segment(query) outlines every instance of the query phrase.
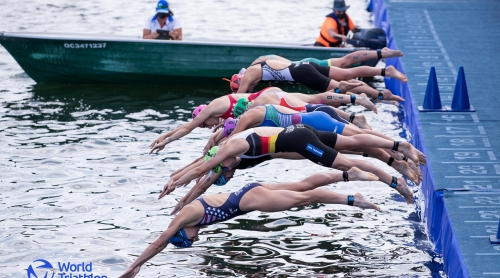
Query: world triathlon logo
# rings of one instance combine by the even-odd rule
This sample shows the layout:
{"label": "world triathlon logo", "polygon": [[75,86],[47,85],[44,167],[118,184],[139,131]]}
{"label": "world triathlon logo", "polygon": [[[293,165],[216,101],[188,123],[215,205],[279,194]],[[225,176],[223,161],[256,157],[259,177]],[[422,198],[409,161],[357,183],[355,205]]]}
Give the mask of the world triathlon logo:
{"label": "world triathlon logo", "polygon": [[27,278],[107,278],[107,276],[102,274],[97,275],[93,273],[93,267],[92,262],[85,263],[85,262],[78,263],[64,262],[57,262],[57,269],[51,263],[43,259],[39,259],[32,262],[29,266],[27,270]]}
{"label": "world triathlon logo", "polygon": [[[36,260],[28,267],[27,272],[27,277],[30,278],[53,278],[55,275],[54,269],[51,263],[45,260],[41,259],[37,260]],[[37,265],[34,269],[33,265]]]}

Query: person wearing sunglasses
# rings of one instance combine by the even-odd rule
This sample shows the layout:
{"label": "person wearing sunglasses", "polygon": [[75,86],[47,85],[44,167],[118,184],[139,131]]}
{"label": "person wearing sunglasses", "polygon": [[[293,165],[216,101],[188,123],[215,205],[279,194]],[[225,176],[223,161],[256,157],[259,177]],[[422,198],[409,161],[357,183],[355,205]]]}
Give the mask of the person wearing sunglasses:
{"label": "person wearing sunglasses", "polygon": [[[254,211],[259,211],[268,213],[285,211],[295,207],[306,206],[318,203],[347,205],[365,209],[371,209],[380,211],[380,207],[366,200],[362,194],[347,195],[336,193],[326,189],[316,189],[322,186],[341,181],[374,181],[379,179],[373,174],[354,167],[347,171],[341,172],[331,172],[317,173],[298,182],[287,182],[274,184],[264,183],[251,183],[247,184],[237,191],[230,193],[223,193],[207,195],[194,201],[187,205],[173,218],[168,227],[158,238],[145,249],[119,278],[135,277],[143,264],[166,248],[169,243],[180,248],[190,247],[198,238],[198,234],[201,227],[229,220],[235,217]],[[162,191],[160,198],[164,196]]]}
{"label": "person wearing sunglasses", "polygon": [[177,40],[182,40],[182,28],[181,24],[172,11],[169,7],[168,2],[164,0],[160,0],[157,4],[156,10],[156,14],[152,17],[148,18],[144,26],[143,33],[143,39],[154,39]]}
{"label": "person wearing sunglasses", "polygon": [[333,9],[332,13],[328,14],[325,20],[322,25],[321,29],[320,34],[315,43],[314,46],[325,47],[339,47],[343,41],[347,38],[346,36],[351,29],[355,33],[358,29],[350,17],[346,14],[346,10],[350,7],[346,5],[344,0],[334,0],[333,5]]}

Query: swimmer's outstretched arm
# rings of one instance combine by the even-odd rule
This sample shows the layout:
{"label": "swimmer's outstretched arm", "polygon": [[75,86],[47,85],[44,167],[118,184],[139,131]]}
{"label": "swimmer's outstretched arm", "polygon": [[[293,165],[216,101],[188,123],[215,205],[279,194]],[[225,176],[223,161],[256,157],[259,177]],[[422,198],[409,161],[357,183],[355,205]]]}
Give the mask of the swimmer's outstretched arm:
{"label": "swimmer's outstretched arm", "polygon": [[237,123],[235,128],[232,132],[231,134],[236,134],[240,132],[244,131],[250,128],[258,126],[262,121],[264,119],[258,119],[257,115],[261,114],[255,109],[250,109],[240,116],[240,118]]}
{"label": "swimmer's outstretched arm", "polygon": [[215,173],[211,171],[206,175],[199,180],[196,184],[178,203],[170,214],[173,215],[180,211],[185,205],[190,203],[202,195],[216,181],[222,173]]}
{"label": "swimmer's outstretched arm", "polygon": [[256,84],[260,81],[261,77],[260,69],[259,69],[255,67],[249,67],[246,71],[242,78],[240,82],[240,85],[237,92],[239,94],[243,94],[251,92]]}
{"label": "swimmer's outstretched arm", "polygon": [[192,180],[202,175],[218,165],[227,158],[231,157],[235,157],[239,154],[244,153],[248,148],[248,144],[241,144],[240,139],[229,141],[229,142],[218,150],[217,155],[205,162],[201,165],[191,170],[179,179],[175,181],[171,179],[164,187],[158,199],[160,199],[172,191],[174,188],[190,182]]}
{"label": "swimmer's outstretched arm", "polygon": [[187,123],[182,125],[181,126],[174,129],[164,134],[159,137],[154,141],[150,144],[150,148],[155,145],[163,141],[168,137],[169,137],[175,133],[180,129],[186,125],[189,123]]}
{"label": "swimmer's outstretched arm", "polygon": [[203,158],[203,156],[194,160],[194,161],[187,165],[181,168],[174,172],[170,175],[171,178],[182,172],[187,169],[192,169],[191,166],[196,164],[197,165],[201,165],[200,160],[204,159]]}
{"label": "swimmer's outstretched arm", "polygon": [[177,173],[175,175],[171,175],[171,179],[176,180],[180,179],[181,177],[191,170],[197,167],[198,167],[204,163],[204,159],[200,158],[195,161],[195,162],[188,165],[182,169]]}
{"label": "swimmer's outstretched arm", "polygon": [[190,212],[193,210],[191,208],[187,208],[174,218],[165,231],[161,234],[159,238],[149,245],[133,263],[129,267],[119,278],[126,278],[135,277],[140,270],[141,266],[150,259],[157,255],[159,253],[167,246],[170,238],[175,235],[178,230],[183,227],[187,224],[195,220],[195,214]]}
{"label": "swimmer's outstretched arm", "polygon": [[150,154],[156,151],[157,153],[163,149],[168,144],[178,139],[179,139],[188,134],[197,127],[201,125],[209,118],[214,114],[215,105],[211,106],[209,105],[201,111],[192,121],[188,123],[183,125],[179,128],[173,133],[169,136],[167,136],[160,141],[158,141],[161,137],[154,141],[150,146],[151,149],[149,153]]}
{"label": "swimmer's outstretched arm", "polygon": [[204,153],[206,154],[210,149],[218,144],[220,140],[224,138],[223,128],[215,132],[209,139],[203,150]]}

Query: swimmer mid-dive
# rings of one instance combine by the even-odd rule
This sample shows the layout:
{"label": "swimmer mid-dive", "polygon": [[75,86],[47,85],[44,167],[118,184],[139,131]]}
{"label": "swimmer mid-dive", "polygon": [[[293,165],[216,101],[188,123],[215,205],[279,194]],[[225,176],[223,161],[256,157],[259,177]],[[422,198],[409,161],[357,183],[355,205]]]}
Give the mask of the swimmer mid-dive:
{"label": "swimmer mid-dive", "polygon": [[290,182],[274,184],[262,183],[249,183],[236,192],[208,195],[192,202],[184,207],[173,219],[166,230],[152,243],[146,248],[119,278],[125,278],[134,277],[139,272],[142,265],[159,253],[170,243],[181,248],[190,247],[197,238],[200,227],[228,220],[252,211],[277,212],[288,210],[295,207],[306,206],[317,203],[348,205],[366,209],[381,210],[378,206],[368,201],[359,193],[352,195],[345,195],[317,188],[331,183],[343,181],[372,181],[377,180],[376,176],[370,173],[362,171],[354,167],[348,171],[319,173],[313,175],[298,182]]}
{"label": "swimmer mid-dive", "polygon": [[[354,64],[372,60],[385,58],[400,57],[404,56],[403,52],[399,50],[395,50],[384,47],[385,48],[374,50],[361,50],[350,53],[342,57],[338,58],[333,58],[320,60],[315,58],[306,58],[299,61],[292,61],[293,63],[309,61],[309,62],[313,62],[321,66],[325,66],[330,67],[332,66],[340,68],[347,68],[353,66]],[[271,60],[278,59],[290,61],[290,60],[280,56],[269,54],[271,55],[264,55],[260,57],[251,63],[252,64],[267,60]]]}
{"label": "swimmer mid-dive", "polygon": [[[321,92],[332,90],[339,86],[339,81],[346,80],[351,80],[357,77],[366,77],[379,75],[389,77],[396,78],[404,82],[408,81],[406,76],[391,66],[382,69],[369,67],[359,67],[351,69],[343,69],[335,67],[328,67],[320,66],[313,62],[307,62],[293,63],[287,59],[283,60],[264,60],[258,63],[252,65],[242,73],[233,76],[230,81],[230,86],[234,93],[247,93],[252,91],[255,85],[262,81],[293,82],[302,84],[311,89]],[[383,97],[383,93],[380,93],[363,82],[359,81],[363,84],[356,89],[356,93],[364,93],[373,98]]]}
{"label": "swimmer mid-dive", "polygon": [[[255,107],[249,110],[242,115],[238,119],[228,118],[225,123],[223,131],[218,133],[217,137],[212,140],[219,142],[222,136],[229,137],[232,132],[238,133],[253,127],[262,127],[266,126],[275,127],[287,127],[294,124],[303,124],[308,125],[319,131],[334,132],[340,135],[347,136],[353,136],[363,134],[370,134],[388,140],[393,139],[377,131],[360,129],[353,125],[347,125],[341,122],[336,121],[327,114],[320,111],[315,111],[308,113],[300,113],[285,107],[277,105],[265,105]],[[402,157],[392,151],[387,150],[386,152],[378,148],[374,148],[370,146],[366,147],[360,146],[349,150],[367,154],[391,165],[401,173],[411,179],[413,182],[418,183],[418,176],[402,159]],[[371,142],[376,139],[369,137]],[[400,161],[393,163],[395,159]]]}
{"label": "swimmer mid-dive", "polygon": [[[386,148],[401,152],[413,160],[418,159],[413,147],[407,142],[400,142],[392,141],[365,134],[349,137],[345,137],[329,132],[318,131],[306,125],[298,124],[286,128],[270,127],[257,127],[232,135],[219,150],[215,156],[201,165],[191,170],[175,181],[171,179],[164,187],[164,194],[170,193],[178,186],[183,185],[194,179],[202,176],[211,169],[225,168],[221,170],[230,170],[237,164],[240,157],[255,158],[273,153],[291,152],[296,153],[321,166],[344,170],[354,167],[373,173],[379,177],[380,181],[389,185],[400,193],[405,199],[407,203],[414,203],[413,194],[402,177],[398,178],[391,176],[371,163],[360,160],[351,160],[339,153],[334,147],[342,150],[357,146],[367,146],[382,148]],[[369,137],[371,141],[363,141]]]}
{"label": "swimmer mid-dive", "polygon": [[[201,105],[194,109],[192,113],[193,120],[173,130],[158,137],[150,146],[151,149],[149,153],[161,151],[167,144],[179,139],[188,134],[197,127],[210,128],[219,125],[219,118],[226,119],[229,117],[235,117],[234,112],[234,107],[240,98],[244,98],[250,101],[256,100],[262,95],[278,92],[283,95],[282,99],[294,105],[300,105],[304,109],[308,109],[307,103],[303,102],[299,98],[306,98],[312,101],[316,101],[327,104],[331,104],[345,102],[342,98],[346,96],[338,96],[332,93],[325,93],[318,97],[311,97],[301,94],[295,94],[292,96],[282,91],[279,88],[271,87],[252,94],[230,94],[215,99],[207,105]],[[375,110],[375,106],[365,97],[367,96],[356,96],[355,102]],[[350,115],[337,109],[336,111],[331,107],[324,111],[330,111],[329,115],[341,113],[343,117],[349,119]],[[353,123],[368,126],[363,117],[355,117]],[[345,85],[345,89],[358,86],[360,84],[350,84],[340,82]],[[311,105],[311,109],[316,109],[320,106],[327,106],[318,104],[319,105]]]}

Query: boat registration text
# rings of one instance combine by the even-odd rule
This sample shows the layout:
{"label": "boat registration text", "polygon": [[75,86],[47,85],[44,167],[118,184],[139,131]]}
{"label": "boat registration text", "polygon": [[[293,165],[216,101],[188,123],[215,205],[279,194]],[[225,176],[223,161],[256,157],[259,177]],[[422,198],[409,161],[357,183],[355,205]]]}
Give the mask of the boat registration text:
{"label": "boat registration text", "polygon": [[67,48],[104,48],[106,47],[106,43],[64,43],[64,47]]}

